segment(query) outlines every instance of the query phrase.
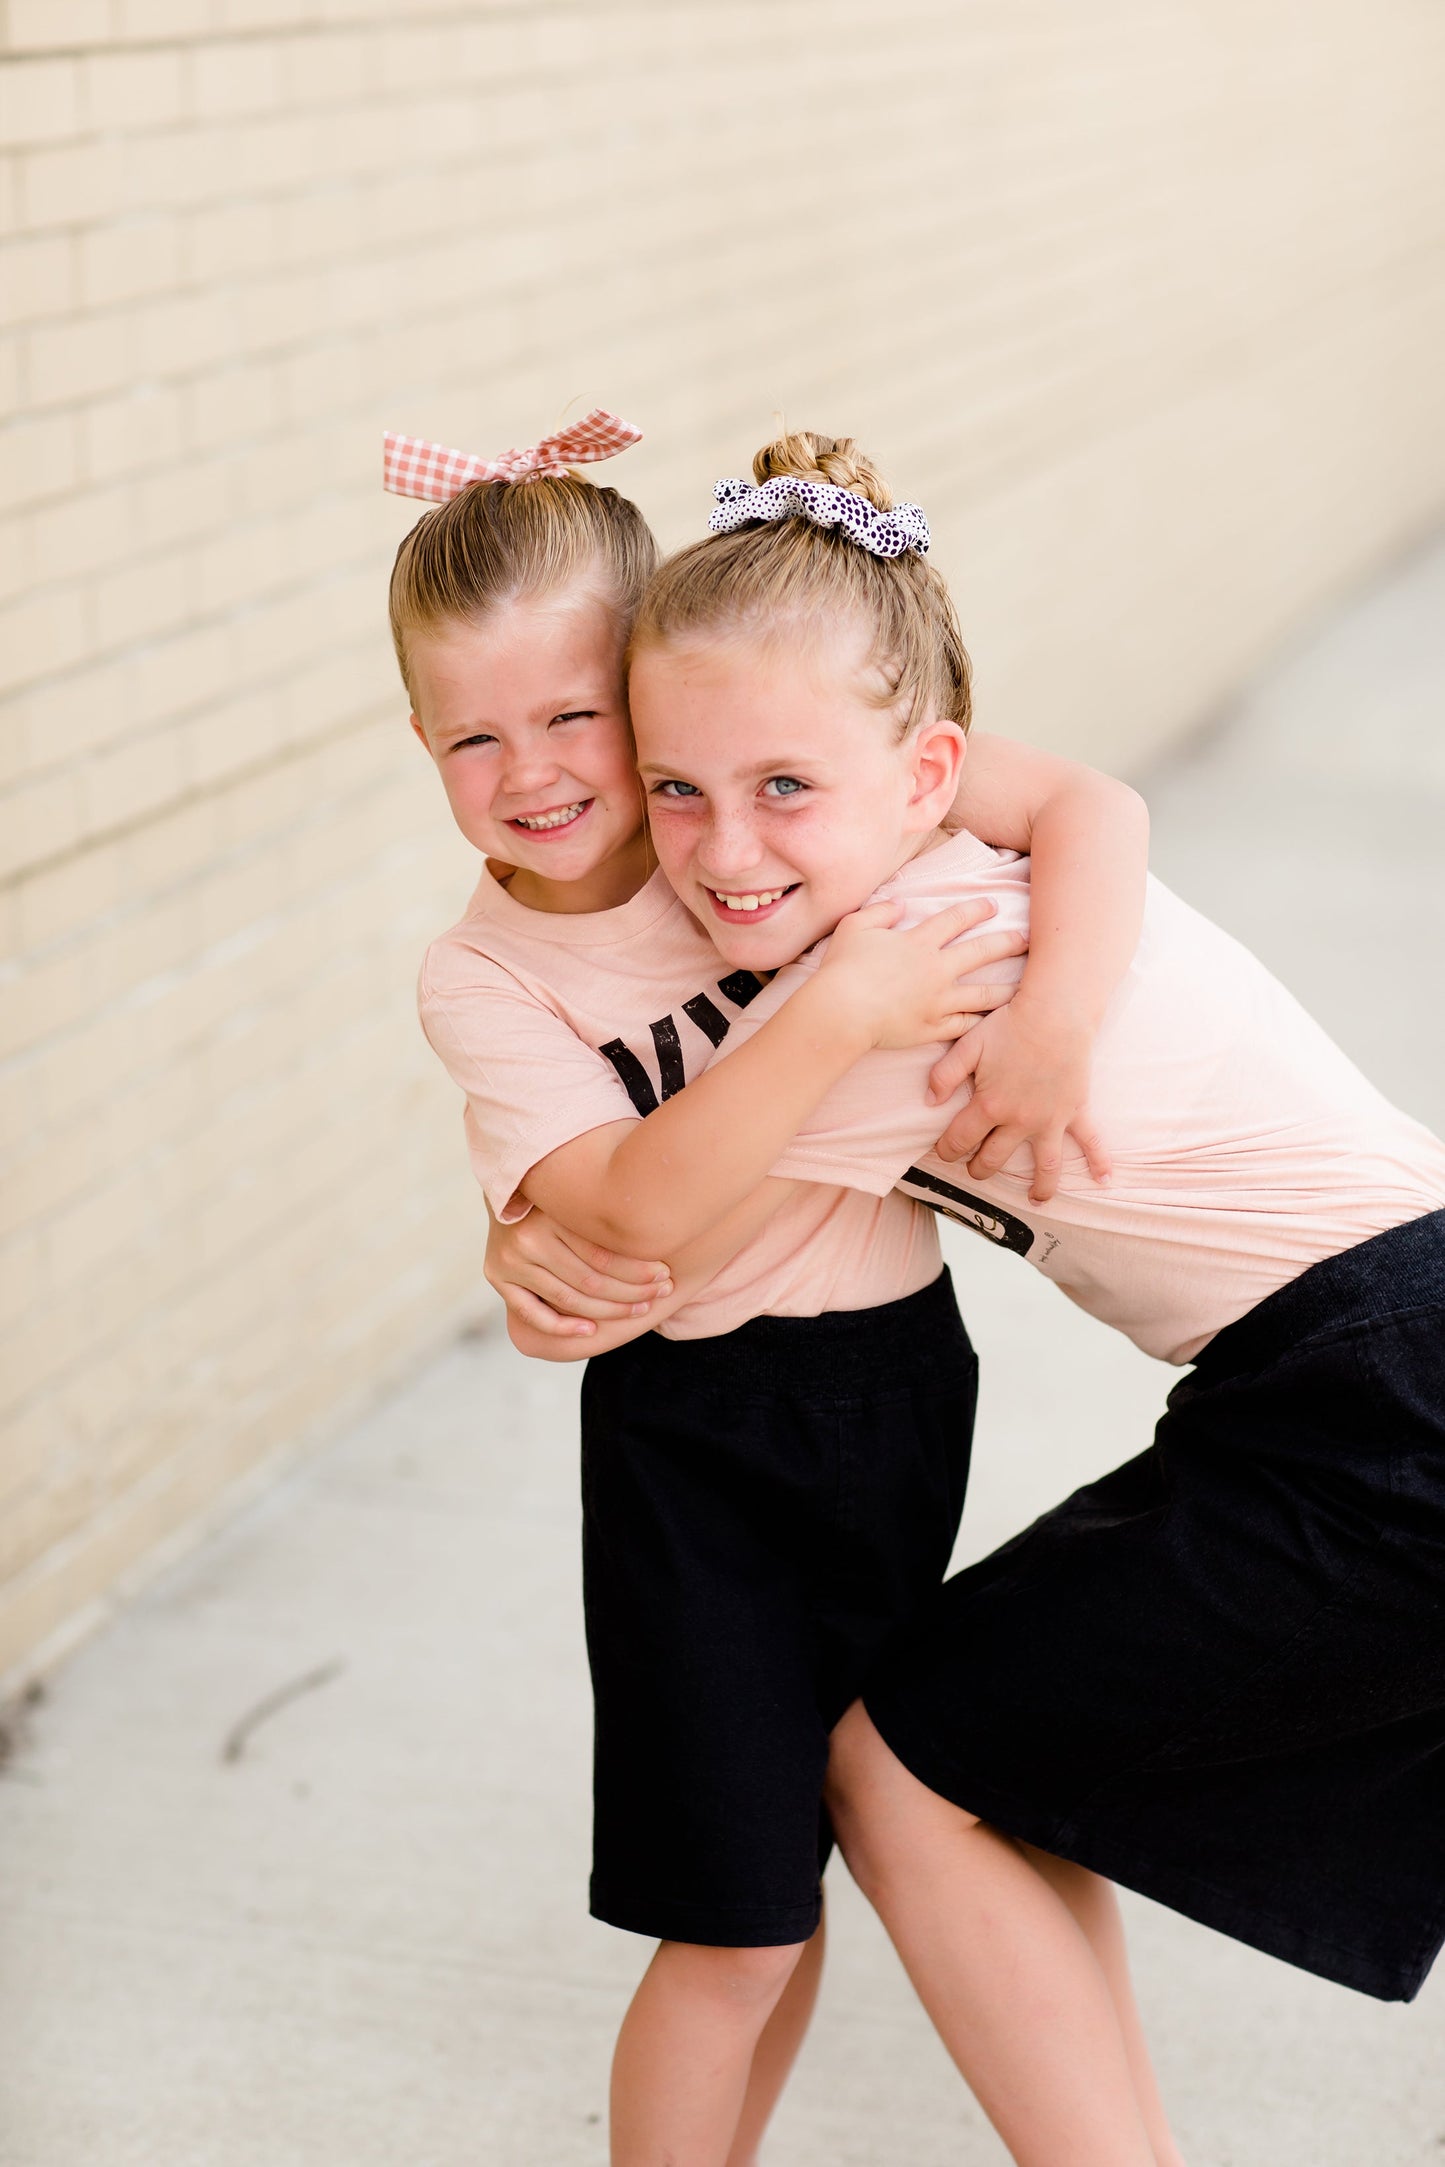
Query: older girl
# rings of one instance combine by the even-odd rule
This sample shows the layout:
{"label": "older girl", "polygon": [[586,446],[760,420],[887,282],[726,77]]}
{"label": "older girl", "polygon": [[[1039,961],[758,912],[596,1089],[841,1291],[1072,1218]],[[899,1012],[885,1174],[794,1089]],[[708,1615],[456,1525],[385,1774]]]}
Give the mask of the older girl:
{"label": "older girl", "polygon": [[[919,1195],[1032,1262],[1080,1304],[1164,1359],[1190,1365],[1148,1450],[946,1585],[900,1637],[834,1735],[828,1794],[848,1859],[875,1900],[938,2026],[1019,2160],[1134,2159],[1140,2140],[1116,2071],[1139,2050],[1123,1998],[1113,2053],[1099,2049],[1098,1993],[1121,1976],[1116,1926],[1098,1871],[1323,1976],[1385,1998],[1414,1995],[1445,1937],[1445,1148],[1381,1097],[1247,951],[1152,883],[1140,946],[1095,1044],[1095,1097],[1114,1149],[1107,1190],[1070,1163],[1047,1206],[1030,1197],[1026,1154],[969,1183],[930,1144],[937,1117],[923,1106],[927,1052],[870,1053],[825,1098],[775,1170],[781,1176]],[[922,848],[898,834],[889,767],[948,741],[951,619],[921,567],[857,547],[853,535],[895,515],[877,474],[849,443],[795,435],[758,455],[755,487],[721,484],[720,532],[667,564],[646,594],[634,637],[630,698],[661,866],[731,961],[776,974],[735,1035],[743,1043],[826,966],[828,928],[871,893],[920,914],[982,894],[1021,929],[1028,914],[1029,867],[962,832]],[[725,909],[740,886],[780,898],[766,921]]]}

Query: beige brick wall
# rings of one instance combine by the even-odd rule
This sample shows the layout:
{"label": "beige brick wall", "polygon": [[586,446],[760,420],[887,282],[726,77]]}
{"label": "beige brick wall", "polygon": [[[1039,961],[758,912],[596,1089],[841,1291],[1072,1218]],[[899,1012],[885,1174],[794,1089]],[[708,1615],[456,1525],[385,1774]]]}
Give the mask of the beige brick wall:
{"label": "beige brick wall", "polygon": [[374,1390],[475,1300],[482,1234],[451,1097],[411,1020],[415,958],[464,897],[468,868],[405,723],[381,628],[385,566],[411,512],[378,494],[379,431],[388,425],[486,449],[536,436],[574,399],[610,403],[650,431],[619,469],[671,542],[699,530],[715,473],[739,470],[773,413],[861,434],[933,516],[978,662],[984,720],[1128,768],[1205,713],[1302,614],[1426,526],[1445,498],[1439,359],[1445,327],[1445,22],[1436,0],[974,5],[952,0],[589,0],[3,0],[0,76],[0,577],[3,1247],[5,1441],[0,1459],[0,1673],[73,1630],[140,1560]]}

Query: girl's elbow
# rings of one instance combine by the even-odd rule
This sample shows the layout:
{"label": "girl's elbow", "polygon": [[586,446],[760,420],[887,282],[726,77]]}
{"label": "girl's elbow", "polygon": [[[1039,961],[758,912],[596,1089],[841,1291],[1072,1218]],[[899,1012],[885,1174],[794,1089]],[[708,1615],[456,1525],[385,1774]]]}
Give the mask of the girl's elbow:
{"label": "girl's elbow", "polygon": [[1147,803],[1141,794],[1131,786],[1115,778],[1108,777],[1110,803],[1117,808],[1119,816],[1147,843],[1150,831],[1150,815]]}
{"label": "girl's elbow", "polygon": [[677,1244],[672,1230],[658,1224],[658,1215],[643,1208],[623,1204],[598,1216],[584,1231],[590,1239],[621,1257],[639,1259],[665,1256]]}

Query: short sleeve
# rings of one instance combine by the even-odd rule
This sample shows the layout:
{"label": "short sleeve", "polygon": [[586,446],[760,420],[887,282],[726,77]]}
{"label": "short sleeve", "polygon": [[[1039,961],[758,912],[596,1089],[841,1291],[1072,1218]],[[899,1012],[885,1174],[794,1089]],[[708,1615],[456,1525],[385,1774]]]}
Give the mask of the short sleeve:
{"label": "short sleeve", "polygon": [[585,1043],[539,993],[482,955],[447,956],[439,969],[434,949],[423,964],[418,991],[419,1014],[426,1037],[466,1099],[465,1126],[473,1170],[496,1217],[506,1222],[522,1218],[530,1207],[515,1194],[531,1168],[553,1151],[598,1127],[639,1117],[618,1075],[600,1052]]}

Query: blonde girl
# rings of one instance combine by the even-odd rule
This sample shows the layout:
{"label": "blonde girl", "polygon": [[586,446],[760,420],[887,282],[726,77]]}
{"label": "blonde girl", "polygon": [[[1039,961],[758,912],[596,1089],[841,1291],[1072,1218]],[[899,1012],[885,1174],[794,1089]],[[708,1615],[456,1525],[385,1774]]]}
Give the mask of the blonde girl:
{"label": "blonde girl", "polygon": [[[1138,950],[1096,1039],[1093,1099],[1114,1157],[1107,1189],[1073,1159],[1046,1204],[1031,1194],[1028,1154],[965,1178],[920,1105],[929,1052],[875,1050],[833,1088],[774,1167],[776,1176],[920,1196],[1025,1258],[1084,1308],[1188,1371],[1149,1448],[936,1593],[899,1635],[832,1736],[827,1798],[850,1865],[877,1905],[940,2031],[1020,2162],[1115,2163],[1173,2156],[1153,2105],[1105,1874],[1318,1975],[1388,1999],[1415,1994],[1445,1935],[1445,1147],[1378,1094],[1249,953],[1152,882]],[[648,589],[635,627],[629,696],[661,867],[731,961],[775,974],[723,1051],[721,1070],[827,967],[829,926],[870,898],[902,905],[906,922],[980,895],[1020,931],[1029,921],[1029,866],[966,832],[905,839],[895,819],[899,776],[958,734],[949,703],[952,612],[926,565],[859,549],[850,530],[893,511],[878,474],[849,443],[801,434],[764,449],[748,484],[721,484],[716,535],[671,559]],[[722,917],[715,900],[743,884],[789,898],[767,924]]]}
{"label": "blonde girl", "polygon": [[[974,1362],[940,1270],[932,1217],[907,1197],[765,1178],[789,1135],[871,1046],[936,1046],[1001,998],[996,969],[1023,948],[1017,932],[947,943],[990,911],[972,903],[901,934],[887,905],[843,928],[815,987],[715,1072],[707,1064],[758,993],[650,869],[627,727],[621,658],[652,555],[645,525],[627,501],[560,471],[559,446],[506,479],[473,471],[403,542],[392,584],[392,626],[419,736],[436,762],[459,826],[508,876],[483,871],[466,916],[428,952],[420,994],[427,1032],[465,1092],[472,1163],[500,1220],[550,1205],[591,1236],[667,1259],[653,1307],[664,1327],[589,1372],[584,1423],[584,1507],[589,1637],[599,1706],[594,1911],[662,1942],[624,2025],[614,2081],[614,2159],[749,2162],[807,2019],[820,1951],[820,1804],[828,1734],[884,1640],[942,1573],[962,1503],[974,1387]],[[1082,1105],[1089,1019],[1128,960],[1142,889],[1142,825],[1130,794],[1065,764],[995,747],[972,816],[1004,842],[1034,842],[1055,879],[1059,923],[1038,939],[1019,998],[1028,1028],[995,1048],[998,1104],[1040,1140],[1040,1178],[1066,1121],[1096,1146]],[[954,808],[961,766],[922,741],[894,809],[901,833],[924,840]],[[1047,1036],[1053,1002],[1061,1051],[1040,1089],[1025,1037]],[[772,903],[739,893],[735,915],[758,918]],[[638,1307],[636,1283],[604,1285]],[[1025,1078],[1011,1109],[1008,1072]]]}

